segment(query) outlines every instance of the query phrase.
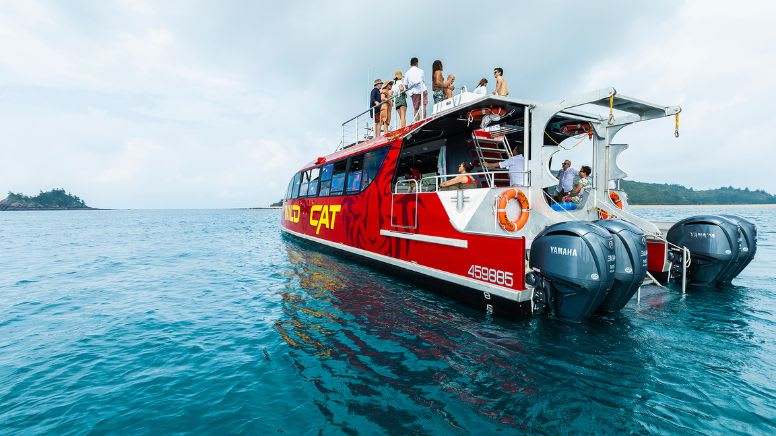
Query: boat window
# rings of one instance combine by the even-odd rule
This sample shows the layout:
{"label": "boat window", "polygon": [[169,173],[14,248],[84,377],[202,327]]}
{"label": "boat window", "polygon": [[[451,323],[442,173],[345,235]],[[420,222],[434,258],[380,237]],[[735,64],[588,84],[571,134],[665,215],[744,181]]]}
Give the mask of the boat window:
{"label": "boat window", "polygon": [[307,193],[309,182],[309,170],[307,171],[303,171],[301,174],[301,181],[299,193],[299,197],[304,197],[308,194]]}
{"label": "boat window", "polygon": [[384,159],[390,147],[384,147],[367,153],[366,153],[364,161],[364,170],[362,178],[362,191],[374,179],[381,166]]}
{"label": "boat window", "polygon": [[322,167],[321,172],[321,180],[320,185],[319,196],[328,196],[330,192],[331,186],[331,180],[333,169],[333,162]]}
{"label": "boat window", "polygon": [[347,164],[347,159],[342,160],[337,162],[334,162],[333,167],[331,183],[331,186],[329,194],[332,195],[341,195],[343,191],[344,187]]}
{"label": "boat window", "polygon": [[360,190],[362,177],[363,163],[364,155],[358,155],[350,158],[350,166],[347,179],[347,193],[358,193]]}
{"label": "boat window", "polygon": [[291,198],[297,198],[298,196],[300,181],[301,177],[301,173],[297,173],[294,177],[292,182],[291,193]]}
{"label": "boat window", "polygon": [[310,196],[317,196],[318,194],[319,177],[320,173],[320,169],[321,168],[317,167],[310,170],[310,178],[307,195]]}
{"label": "boat window", "polygon": [[410,180],[415,180],[415,184],[419,184],[421,191],[426,191],[433,190],[436,176],[441,173],[440,170],[444,170],[444,162],[445,154],[440,160],[440,151],[447,140],[441,139],[406,147],[402,149],[396,171],[394,182],[394,186],[409,187],[411,185],[403,181]]}

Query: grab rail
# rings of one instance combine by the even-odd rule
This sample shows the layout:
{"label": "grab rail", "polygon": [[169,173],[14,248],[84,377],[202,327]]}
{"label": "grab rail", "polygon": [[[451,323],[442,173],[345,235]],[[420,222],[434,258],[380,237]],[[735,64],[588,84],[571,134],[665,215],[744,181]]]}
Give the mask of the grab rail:
{"label": "grab rail", "polygon": [[[488,188],[496,188],[495,183],[495,178],[497,174],[501,174],[510,173],[510,171],[498,169],[498,170],[446,175],[438,175],[422,177],[419,181],[412,179],[404,179],[397,181],[394,189],[394,193],[403,193],[414,192],[410,189],[415,189],[415,192],[422,192],[424,193],[440,191],[440,182],[451,179],[461,175],[474,176],[482,176],[488,184]],[[525,184],[512,185],[512,186],[525,187],[530,186],[530,171],[514,171],[512,173],[521,174],[528,179]],[[400,191],[400,185],[408,182],[414,183],[414,186],[408,185],[406,191]]]}
{"label": "grab rail", "polygon": [[[338,150],[355,145],[366,140],[373,139],[376,135],[377,131],[374,121],[373,111],[389,101],[392,103],[391,108],[391,122],[389,126],[389,131],[393,131],[399,128],[399,121],[398,112],[395,106],[395,102],[399,95],[397,92],[391,97],[378,105],[363,111],[342,123],[342,134],[341,141],[337,149]],[[423,109],[429,104],[428,93],[424,99],[424,94],[421,94],[421,106],[415,111],[413,106],[414,113],[412,117],[407,116],[405,119],[408,125],[431,118],[433,109],[426,110],[427,116],[422,118]],[[457,95],[453,95],[453,102],[454,106],[459,106],[461,99],[461,94],[468,92],[466,86],[461,86]],[[407,100],[407,109],[411,104],[411,96],[406,94],[405,89],[405,97]],[[363,125],[364,131],[362,135],[360,131]]]}

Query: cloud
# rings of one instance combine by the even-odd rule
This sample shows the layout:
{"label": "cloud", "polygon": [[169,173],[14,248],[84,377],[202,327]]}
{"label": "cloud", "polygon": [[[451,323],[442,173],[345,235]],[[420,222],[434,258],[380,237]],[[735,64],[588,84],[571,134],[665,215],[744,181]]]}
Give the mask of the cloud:
{"label": "cloud", "polygon": [[[671,119],[623,129],[619,139],[632,145],[621,162],[636,180],[677,182],[699,187],[734,184],[776,190],[755,171],[732,175],[736,168],[750,168],[752,159],[768,165],[767,133],[776,127],[768,109],[774,86],[774,31],[766,21],[774,12],[770,3],[734,9],[697,2],[599,2],[572,10],[564,3],[528,2],[502,5],[501,13],[489,16],[488,26],[476,26],[479,12],[466,5],[434,4],[398,1],[392,10],[413,10],[407,14],[382,14],[365,2],[339,2],[322,9],[299,3],[234,2],[228,7],[210,2],[121,0],[112,2],[3,2],[0,7],[0,159],[5,165],[0,177],[0,189],[29,192],[60,185],[99,207],[235,207],[265,204],[279,199],[295,169],[339,145],[342,121],[366,108],[372,80],[406,68],[410,57],[417,56],[428,71],[433,59],[442,59],[459,84],[471,87],[497,65],[505,69],[512,95],[537,100],[551,100],[612,85],[625,94],[660,103],[683,105],[682,137],[676,142]],[[451,16],[450,23],[439,25],[439,16]]]}

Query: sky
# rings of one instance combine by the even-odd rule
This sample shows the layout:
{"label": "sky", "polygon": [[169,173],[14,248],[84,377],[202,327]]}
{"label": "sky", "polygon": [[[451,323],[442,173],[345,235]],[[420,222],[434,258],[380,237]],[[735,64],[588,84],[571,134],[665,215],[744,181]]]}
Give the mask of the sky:
{"label": "sky", "polygon": [[661,119],[624,128],[615,141],[631,145],[618,162],[634,181],[683,184],[700,190],[729,185],[776,192],[774,140],[776,88],[776,2],[668,1],[600,1],[590,2],[530,1],[493,3],[396,1],[392,2],[147,1],[143,0],[66,1],[0,0],[0,191],[32,194],[59,186],[83,198],[90,206],[105,208],[219,208],[264,206],[281,198],[292,174],[305,163],[334,150],[340,142],[342,122],[366,108],[373,80],[408,68],[410,57],[417,56],[428,77],[432,60],[443,59],[446,73],[456,74],[456,84],[474,87],[481,77],[491,78],[493,66],[503,67],[511,96],[540,102],[557,100],[613,85],[619,93],[664,105],[682,105],[680,139],[673,138],[673,119]]}

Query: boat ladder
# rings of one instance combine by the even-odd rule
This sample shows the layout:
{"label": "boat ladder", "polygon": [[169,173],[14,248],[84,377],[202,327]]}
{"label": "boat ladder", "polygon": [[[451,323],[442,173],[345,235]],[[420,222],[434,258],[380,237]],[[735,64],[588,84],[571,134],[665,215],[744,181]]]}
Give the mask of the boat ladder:
{"label": "boat ladder", "polygon": [[[484,129],[477,129],[472,132],[472,137],[478,159],[483,172],[492,171],[484,165],[487,163],[500,162],[513,156],[505,133],[498,131],[492,131]],[[493,171],[493,186],[509,186],[509,173],[500,171]]]}

